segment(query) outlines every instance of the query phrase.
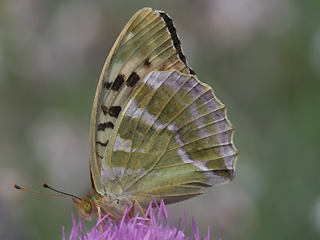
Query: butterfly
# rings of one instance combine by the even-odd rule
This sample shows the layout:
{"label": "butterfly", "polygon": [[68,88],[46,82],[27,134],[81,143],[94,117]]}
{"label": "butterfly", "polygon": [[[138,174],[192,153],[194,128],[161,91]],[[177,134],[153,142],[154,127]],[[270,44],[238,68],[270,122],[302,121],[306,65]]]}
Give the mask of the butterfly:
{"label": "butterfly", "polygon": [[153,199],[159,203],[162,199],[167,204],[183,201],[203,193],[208,187],[230,181],[234,177],[235,164],[238,153],[233,143],[233,127],[226,116],[226,107],[216,98],[211,87],[199,81],[194,72],[188,65],[171,18],[164,12],[145,7],[136,13],[129,21],[114,44],[103,68],[97,88],[92,111],[90,131],[90,171],[92,187],[88,194],[80,199],[74,197],[73,202],[80,215],[87,220],[98,214],[98,210],[114,219],[120,219],[125,211],[125,207],[136,201],[143,209],[147,208]]}

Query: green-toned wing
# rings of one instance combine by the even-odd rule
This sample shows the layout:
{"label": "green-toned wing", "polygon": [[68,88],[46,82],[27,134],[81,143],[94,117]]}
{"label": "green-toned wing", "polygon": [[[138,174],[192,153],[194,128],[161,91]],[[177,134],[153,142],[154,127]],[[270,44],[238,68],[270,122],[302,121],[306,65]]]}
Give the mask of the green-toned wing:
{"label": "green-toned wing", "polygon": [[141,81],[130,97],[129,101],[120,114],[105,154],[107,164],[103,166],[101,174],[103,183],[109,191],[114,193],[119,192],[121,188],[132,197],[136,199],[143,205],[148,205],[152,196],[158,199],[164,199],[166,203],[172,203],[190,198],[204,192],[205,188],[217,184],[226,182],[232,179],[237,152],[233,144],[233,128],[226,116],[226,108],[215,96],[211,87],[200,82],[195,76],[174,71],[166,71],[160,72],[154,71]]}
{"label": "green-toned wing", "polygon": [[135,87],[139,85],[139,82],[147,76],[151,71],[156,70],[162,71],[167,70],[176,70],[183,73],[194,73],[187,65],[185,57],[181,50],[180,42],[177,37],[176,31],[170,18],[163,12],[156,11],[150,8],[146,8],[139,11],[132,17],[119,36],[110,53],[104,66],[98,85],[94,102],[91,120],[90,139],[90,143],[91,151],[90,156],[91,174],[93,182],[97,191],[101,194],[105,193],[104,183],[101,180],[101,175],[102,167],[108,164],[109,159],[105,158],[105,153],[106,149],[110,143],[110,138],[114,132],[114,128],[118,121],[119,114],[121,114],[129,96]]}

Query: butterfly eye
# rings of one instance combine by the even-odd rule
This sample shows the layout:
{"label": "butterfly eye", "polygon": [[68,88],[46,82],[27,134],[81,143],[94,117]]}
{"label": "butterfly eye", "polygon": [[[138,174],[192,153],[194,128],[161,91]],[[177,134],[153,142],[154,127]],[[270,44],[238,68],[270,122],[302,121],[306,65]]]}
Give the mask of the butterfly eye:
{"label": "butterfly eye", "polygon": [[116,204],[119,205],[120,204],[120,200],[118,199],[116,199]]}
{"label": "butterfly eye", "polygon": [[92,211],[92,206],[90,202],[84,202],[83,207],[84,212],[88,214],[90,214]]}

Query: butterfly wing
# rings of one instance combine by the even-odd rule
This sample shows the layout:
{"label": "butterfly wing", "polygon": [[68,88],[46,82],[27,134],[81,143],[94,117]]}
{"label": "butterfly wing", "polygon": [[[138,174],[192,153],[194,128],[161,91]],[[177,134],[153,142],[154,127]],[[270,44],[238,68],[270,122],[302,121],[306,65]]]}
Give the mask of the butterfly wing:
{"label": "butterfly wing", "polygon": [[200,82],[195,76],[175,71],[154,71],[141,81],[139,88],[136,88],[130,97],[130,100],[122,111],[106,152],[105,158],[110,160],[110,165],[102,168],[102,180],[106,187],[111,190],[120,185],[123,190],[138,201],[142,205],[147,206],[152,198],[163,199],[167,204],[187,199],[203,193],[206,187],[232,180],[237,153],[232,140],[233,128],[226,116],[226,108],[215,96],[211,87]]}
{"label": "butterfly wing", "polygon": [[177,37],[176,31],[170,18],[163,12],[153,10],[148,7],[137,12],[130,20],[121,33],[113,47],[106,61],[98,84],[93,107],[91,120],[90,139],[90,162],[91,176],[95,187],[98,193],[104,194],[106,190],[104,182],[101,175],[102,169],[108,167],[111,171],[107,172],[109,177],[114,175],[110,159],[106,157],[106,150],[110,143],[110,139],[114,132],[115,125],[120,121],[119,117],[128,100],[129,96],[136,87],[139,86],[139,82],[147,76],[151,71],[156,70],[162,71],[167,70],[177,70],[182,73],[186,73],[195,74],[187,65],[185,57],[182,52],[180,42]]}

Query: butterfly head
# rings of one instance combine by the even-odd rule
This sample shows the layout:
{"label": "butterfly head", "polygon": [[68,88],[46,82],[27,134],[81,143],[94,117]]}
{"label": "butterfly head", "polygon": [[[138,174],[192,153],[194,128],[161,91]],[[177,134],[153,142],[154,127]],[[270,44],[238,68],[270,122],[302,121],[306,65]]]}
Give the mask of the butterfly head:
{"label": "butterfly head", "polygon": [[95,201],[91,194],[90,193],[81,198],[75,198],[74,197],[73,202],[78,212],[81,216],[83,218],[91,221],[93,215],[96,215],[96,210],[97,212],[95,205]]}
{"label": "butterfly head", "polygon": [[128,206],[129,208],[132,204],[132,197],[124,196],[119,196],[115,197],[107,194],[103,197],[94,190],[91,190],[90,192],[81,198],[73,198],[73,202],[76,209],[81,217],[87,220],[91,221],[93,216],[98,216],[98,206],[99,206],[101,216],[108,215],[108,218],[116,220],[121,219]]}

